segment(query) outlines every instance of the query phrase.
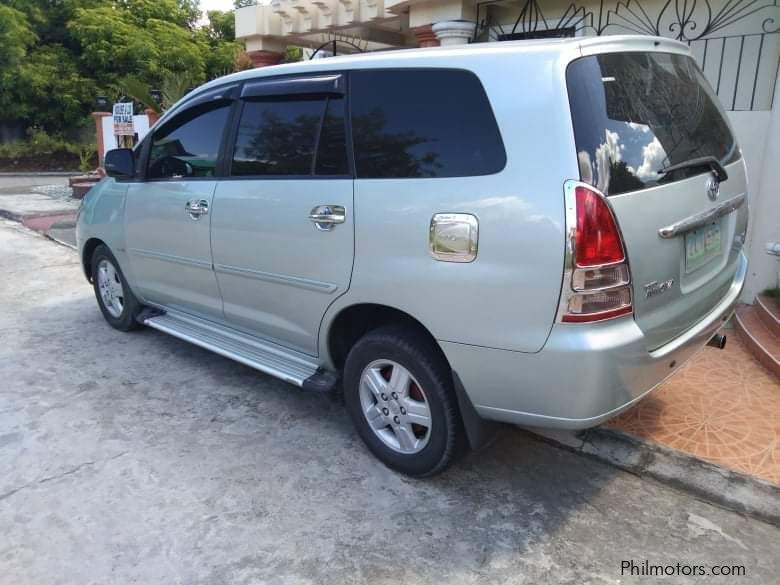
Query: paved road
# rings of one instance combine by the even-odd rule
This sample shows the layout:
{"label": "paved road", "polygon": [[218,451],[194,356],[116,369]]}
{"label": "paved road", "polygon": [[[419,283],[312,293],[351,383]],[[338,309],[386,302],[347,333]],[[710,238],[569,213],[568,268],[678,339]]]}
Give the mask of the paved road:
{"label": "paved road", "polygon": [[[704,503],[690,496],[545,444],[515,429],[507,429],[491,449],[469,457],[449,473],[433,480],[413,481],[386,470],[369,455],[354,434],[344,410],[325,397],[309,395],[235,363],[150,330],[124,335],[105,326],[73,252],[9,222],[0,221],[0,458],[0,583],[7,584],[182,584],[523,583],[668,583],[771,583],[780,575],[780,530]],[[746,577],[726,579],[671,577],[661,579],[621,576],[621,560],[640,564],[646,559],[658,564],[745,565]]]}
{"label": "paved road", "polygon": [[0,173],[0,188],[11,187],[15,188],[19,187],[39,185],[68,185],[69,175],[15,175],[7,173]]}

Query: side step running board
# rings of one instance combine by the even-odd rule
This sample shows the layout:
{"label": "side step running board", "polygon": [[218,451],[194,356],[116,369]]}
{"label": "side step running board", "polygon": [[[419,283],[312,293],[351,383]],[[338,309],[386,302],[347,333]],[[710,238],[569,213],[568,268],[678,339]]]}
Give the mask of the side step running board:
{"label": "side step running board", "polygon": [[139,321],[146,325],[273,376],[310,391],[325,392],[335,389],[338,384],[338,376],[334,373],[321,369],[316,359],[304,354],[245,334],[216,323],[176,311],[163,312],[155,309],[146,309],[139,317]]}

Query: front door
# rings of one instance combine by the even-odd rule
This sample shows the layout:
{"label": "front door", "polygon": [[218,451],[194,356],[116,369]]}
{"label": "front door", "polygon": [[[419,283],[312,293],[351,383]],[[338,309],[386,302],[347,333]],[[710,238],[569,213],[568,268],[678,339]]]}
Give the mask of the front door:
{"label": "front door", "polygon": [[207,317],[222,318],[222,304],[212,263],[210,229],[218,154],[222,135],[226,126],[231,105],[229,100],[192,108],[176,116],[153,133],[145,181],[131,185],[127,193],[126,226],[127,249],[138,292],[145,301]]}
{"label": "front door", "polygon": [[347,162],[344,105],[343,95],[333,89],[341,87],[338,80],[324,88],[304,78],[299,82],[286,78],[283,96],[276,85],[245,87],[231,163],[230,176],[217,184],[211,220],[214,265],[223,300],[225,318],[232,325],[306,353],[316,354],[318,329],[327,307],[349,287],[354,249],[353,183]]}

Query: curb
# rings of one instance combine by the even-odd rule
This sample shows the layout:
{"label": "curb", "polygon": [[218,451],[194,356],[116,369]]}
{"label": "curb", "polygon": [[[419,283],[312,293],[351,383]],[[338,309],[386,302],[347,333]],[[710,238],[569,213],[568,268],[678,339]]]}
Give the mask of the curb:
{"label": "curb", "polygon": [[700,459],[611,429],[596,428],[578,432],[571,432],[542,429],[528,429],[542,439],[575,452],[593,457],[641,477],[650,477],[660,482],[688,492],[708,502],[758,519],[776,526],[780,526],[780,488],[768,482]]}
{"label": "curb", "polygon": [[84,173],[77,171],[64,171],[58,172],[54,171],[44,172],[9,172],[0,172],[0,177],[46,177],[55,176],[59,177],[64,176],[78,176]]}
{"label": "curb", "polygon": [[[52,228],[42,231],[29,226],[24,222],[27,220],[36,219],[60,215],[65,215],[60,213],[28,214],[22,215],[4,209],[0,209],[0,219],[6,219],[15,222],[36,233],[38,233],[50,240],[73,250],[78,248],[71,243],[51,233]],[[75,227],[75,222],[68,222],[73,223]]]}
{"label": "curb", "polygon": [[53,210],[49,212],[33,212],[21,214],[0,208],[0,218],[2,218],[17,222],[22,223],[26,220],[53,216],[66,215],[73,213],[75,214],[77,210],[69,209]]}
{"label": "curb", "polygon": [[77,247],[72,244],[71,243],[58,238],[48,232],[41,235],[58,244],[68,248],[72,250],[77,251]]}
{"label": "curb", "polygon": [[24,218],[22,215],[4,209],[0,209],[0,218],[2,218],[21,223]]}

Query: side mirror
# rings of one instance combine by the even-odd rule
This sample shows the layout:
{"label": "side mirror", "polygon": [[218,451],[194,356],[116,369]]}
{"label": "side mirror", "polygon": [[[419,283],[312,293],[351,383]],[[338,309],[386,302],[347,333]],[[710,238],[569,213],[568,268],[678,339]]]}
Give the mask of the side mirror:
{"label": "side mirror", "polygon": [[104,167],[107,175],[111,177],[120,178],[130,178],[134,177],[134,159],[132,149],[122,148],[107,151],[104,160]]}

